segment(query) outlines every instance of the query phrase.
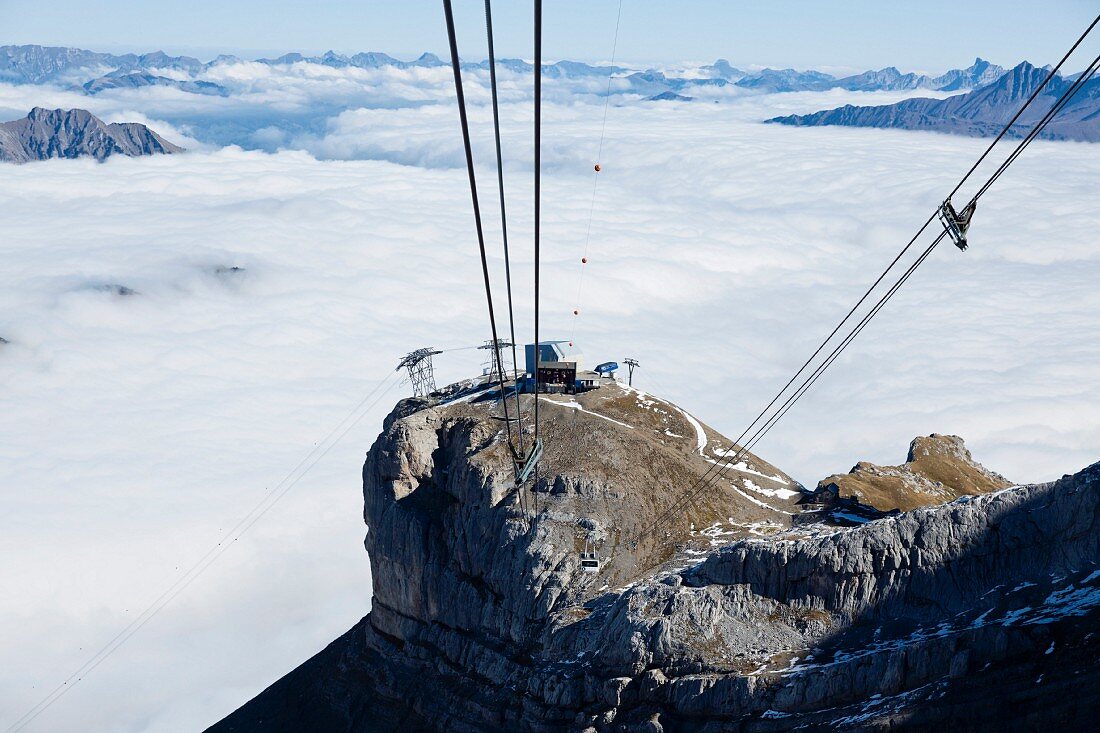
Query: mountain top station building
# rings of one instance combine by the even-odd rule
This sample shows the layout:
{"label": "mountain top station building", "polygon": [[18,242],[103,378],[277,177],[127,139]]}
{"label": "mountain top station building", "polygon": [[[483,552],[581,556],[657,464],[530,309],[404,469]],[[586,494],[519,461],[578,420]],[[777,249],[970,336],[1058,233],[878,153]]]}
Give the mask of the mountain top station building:
{"label": "mountain top station building", "polygon": [[550,392],[573,393],[599,388],[601,377],[597,372],[583,370],[583,355],[580,350],[567,341],[541,341],[537,347],[538,359],[536,364],[536,344],[525,344],[526,375],[520,388],[522,392],[534,392],[536,385],[538,392]]}

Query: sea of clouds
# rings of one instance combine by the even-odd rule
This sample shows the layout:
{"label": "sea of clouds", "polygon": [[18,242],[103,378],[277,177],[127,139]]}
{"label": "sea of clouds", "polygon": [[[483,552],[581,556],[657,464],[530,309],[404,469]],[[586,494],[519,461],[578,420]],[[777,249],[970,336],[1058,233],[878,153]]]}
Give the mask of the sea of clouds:
{"label": "sea of clouds", "polygon": [[[5,165],[0,180],[5,226],[0,248],[0,374],[4,408],[0,413],[0,548],[5,576],[0,602],[0,723],[6,725],[65,678],[177,579],[283,478],[413,347],[469,347],[489,337],[468,188],[449,69],[334,70],[306,63],[279,68],[245,63],[212,68],[231,96],[202,97],[160,87],[85,96],[62,88],[0,85],[0,113],[19,118],[32,106],[85,107],[109,120],[140,120],[191,151],[179,156]],[[762,125],[763,118],[851,103],[887,103],[905,95],[836,92],[765,95],[731,92],[683,105],[616,96],[608,109],[599,185],[593,206],[593,172],[605,106],[596,92],[548,81],[544,131],[543,336],[575,339],[592,362],[637,357],[636,384],[673,400],[724,433],[736,436],[838,320],[985,147],[986,141],[924,133]],[[962,435],[979,460],[1019,482],[1053,479],[1100,459],[1100,339],[1100,255],[1095,236],[1100,145],[1037,142],[981,202],[966,253],[942,246],[757,452],[808,485],[859,460],[899,463],[912,437],[937,431]],[[214,722],[342,633],[370,609],[370,572],[362,541],[360,468],[385,412],[410,388],[399,384],[211,570],[27,729],[38,731],[194,731]],[[502,110],[520,338],[529,338],[531,319],[531,112],[527,81],[505,75]],[[468,74],[468,94],[499,307],[504,296],[485,75]],[[466,349],[436,358],[440,383],[479,373],[481,352]],[[593,219],[578,320],[572,317],[591,210]]]}

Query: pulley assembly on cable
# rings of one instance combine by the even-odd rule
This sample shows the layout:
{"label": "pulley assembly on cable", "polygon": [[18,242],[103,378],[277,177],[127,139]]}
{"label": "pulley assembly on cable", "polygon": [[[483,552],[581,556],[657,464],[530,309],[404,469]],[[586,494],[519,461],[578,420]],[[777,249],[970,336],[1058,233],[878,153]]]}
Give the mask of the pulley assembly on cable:
{"label": "pulley assembly on cable", "polygon": [[976,201],[971,202],[960,212],[956,212],[949,197],[941,205],[937,214],[946,232],[953,242],[962,252],[968,249],[967,234],[976,206]]}

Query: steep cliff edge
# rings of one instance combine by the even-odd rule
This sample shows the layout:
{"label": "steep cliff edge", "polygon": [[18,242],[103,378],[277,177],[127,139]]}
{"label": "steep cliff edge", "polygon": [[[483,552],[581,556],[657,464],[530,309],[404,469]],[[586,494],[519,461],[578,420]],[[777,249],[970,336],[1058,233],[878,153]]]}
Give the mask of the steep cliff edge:
{"label": "steep cliff edge", "polygon": [[[406,401],[389,417],[364,466],[365,515],[374,589],[371,613],[340,638],[210,731],[772,731],[796,729],[1018,729],[1083,723],[1100,711],[1094,626],[1100,614],[1100,464],[1051,484],[1015,487],[846,528],[791,525],[798,486],[776,469],[751,455],[693,507],[646,536],[637,534],[731,443],[677,408],[646,394],[613,385],[575,398],[548,397],[541,405],[547,451],[534,494],[511,491],[499,410],[477,388],[453,392],[443,400]],[[577,555],[586,537],[597,542],[604,564],[599,573],[582,573]]]}
{"label": "steep cliff edge", "polygon": [[905,463],[898,466],[883,466],[861,461],[847,474],[836,474],[819,482],[818,489],[834,486],[841,497],[854,497],[881,510],[899,509],[906,511],[922,506],[938,504],[967,495],[987,493],[1009,487],[1012,483],[1002,476],[985,468],[974,460],[961,437],[933,434],[926,437],[919,437],[913,440]]}

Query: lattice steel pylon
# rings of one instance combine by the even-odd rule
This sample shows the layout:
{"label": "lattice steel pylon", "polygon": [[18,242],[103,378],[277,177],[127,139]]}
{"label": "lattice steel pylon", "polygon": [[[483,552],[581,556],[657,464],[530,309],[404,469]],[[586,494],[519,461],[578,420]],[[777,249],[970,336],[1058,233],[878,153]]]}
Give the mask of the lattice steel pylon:
{"label": "lattice steel pylon", "polygon": [[[511,342],[503,339],[494,340],[490,339],[485,341],[483,345],[478,347],[479,350],[489,350],[490,354],[483,366],[484,373],[490,375],[505,374],[505,380],[509,378],[508,372],[504,369],[504,363],[502,355],[503,350],[512,346]],[[513,365],[513,372],[516,366]]]}
{"label": "lattice steel pylon", "polygon": [[431,357],[442,352],[431,347],[424,347],[411,352],[401,359],[395,371],[399,371],[403,368],[408,369],[409,379],[413,389],[413,395],[417,397],[425,396],[437,390],[434,378],[434,370]]}

